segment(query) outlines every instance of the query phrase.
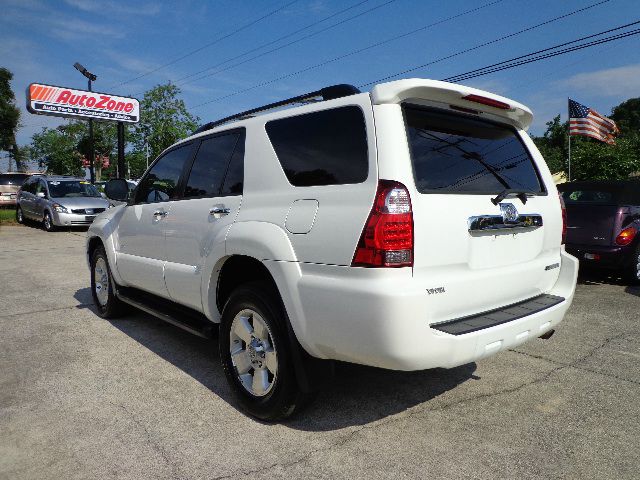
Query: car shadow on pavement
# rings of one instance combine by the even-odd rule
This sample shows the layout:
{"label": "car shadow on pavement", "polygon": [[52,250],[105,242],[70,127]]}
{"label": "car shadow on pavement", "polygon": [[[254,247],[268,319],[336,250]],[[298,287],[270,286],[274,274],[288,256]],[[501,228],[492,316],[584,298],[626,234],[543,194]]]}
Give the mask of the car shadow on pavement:
{"label": "car shadow on pavement", "polygon": [[622,277],[619,273],[606,270],[590,269],[581,267],[578,279],[578,284],[587,285],[600,285],[604,284],[608,285],[625,286],[624,292],[626,293],[640,297],[640,285],[634,285],[629,283],[629,281]]}
{"label": "car shadow on pavement", "polygon": [[[434,398],[471,379],[478,379],[474,374],[477,365],[473,363],[448,370],[440,369],[412,372],[393,371],[338,362],[334,382],[318,394],[316,399],[298,416],[286,422],[287,427],[308,431],[329,431],[357,425],[363,425],[398,413]],[[208,340],[195,336],[144,313],[133,310],[123,318],[109,321],[114,327],[189,375],[235,408],[238,408],[219,363],[217,339]],[[75,297],[83,306],[91,296],[88,288],[77,290]]]}

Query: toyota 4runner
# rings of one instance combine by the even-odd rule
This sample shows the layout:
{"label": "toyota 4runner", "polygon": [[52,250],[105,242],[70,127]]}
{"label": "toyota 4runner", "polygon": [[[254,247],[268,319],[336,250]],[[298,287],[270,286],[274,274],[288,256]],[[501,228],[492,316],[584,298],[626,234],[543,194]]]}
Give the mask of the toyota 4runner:
{"label": "toyota 4runner", "polygon": [[563,249],[566,216],[546,163],[525,131],[533,119],[531,110],[515,101],[473,88],[431,80],[409,79],[380,84],[364,94],[349,85],[338,85],[238,114],[203,126],[194,135],[173,145],[156,159],[131,195],[122,179],[106,185],[107,197],[126,202],[99,215],[88,230],[87,253],[94,301],[99,314],[107,319],[120,314],[126,303],[207,338],[217,326],[221,366],[240,404],[252,415],[268,420],[283,419],[298,410],[313,391],[330,379],[334,360],[399,370],[449,368],[472,362],[538,337],[549,338],[572,302],[579,263]]}

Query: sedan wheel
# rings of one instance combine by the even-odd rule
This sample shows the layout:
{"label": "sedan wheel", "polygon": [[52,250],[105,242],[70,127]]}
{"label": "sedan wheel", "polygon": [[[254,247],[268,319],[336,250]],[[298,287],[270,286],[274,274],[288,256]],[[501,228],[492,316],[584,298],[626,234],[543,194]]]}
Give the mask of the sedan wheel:
{"label": "sedan wheel", "polygon": [[24,223],[24,219],[22,210],[20,206],[18,206],[16,210],[16,220],[19,224],[23,224]]}
{"label": "sedan wheel", "polygon": [[45,212],[43,219],[43,226],[46,231],[49,232],[53,231],[55,228],[51,216],[49,212]]}

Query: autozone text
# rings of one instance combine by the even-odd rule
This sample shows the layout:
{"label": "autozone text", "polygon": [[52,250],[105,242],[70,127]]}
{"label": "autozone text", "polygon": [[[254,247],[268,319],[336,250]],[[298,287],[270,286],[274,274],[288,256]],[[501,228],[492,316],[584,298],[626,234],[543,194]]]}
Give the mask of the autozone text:
{"label": "autozone text", "polygon": [[55,101],[55,103],[75,105],[92,108],[101,109],[105,109],[111,111],[123,111],[129,114],[134,108],[133,103],[129,102],[116,101],[107,95],[98,95],[99,99],[94,96],[82,95],[73,95],[71,91],[67,90],[63,90]]}

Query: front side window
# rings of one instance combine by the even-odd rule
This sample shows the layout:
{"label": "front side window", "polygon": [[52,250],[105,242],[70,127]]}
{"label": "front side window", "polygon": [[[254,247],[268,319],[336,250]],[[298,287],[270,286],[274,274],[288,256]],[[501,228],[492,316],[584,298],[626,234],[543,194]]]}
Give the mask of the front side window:
{"label": "front side window", "polygon": [[167,201],[174,198],[182,171],[186,161],[190,158],[192,150],[194,144],[189,144],[170,151],[160,158],[153,166],[143,179],[138,187],[136,195],[136,203],[153,203]]}
{"label": "front side window", "polygon": [[287,178],[292,185],[300,187],[307,186],[361,183],[366,180],[368,173],[368,153],[365,120],[362,110],[356,106],[349,106],[270,121],[266,125],[267,133]]}
{"label": "front side window", "polygon": [[201,144],[196,155],[185,189],[184,194],[184,198],[203,197],[210,197],[219,196],[224,178],[232,155],[237,142],[239,133],[218,136],[206,139]]}
{"label": "front side window", "polygon": [[405,119],[417,190],[422,193],[458,193],[495,194],[507,189],[515,189],[535,193],[544,192],[531,156],[514,129],[505,125],[440,110],[409,106],[405,106]]}
{"label": "front side window", "polygon": [[[71,180],[52,180],[47,182],[49,193],[52,198],[92,197],[100,197],[100,195],[96,188],[89,181]],[[37,181],[36,193],[42,192],[46,192],[42,181]]]}

